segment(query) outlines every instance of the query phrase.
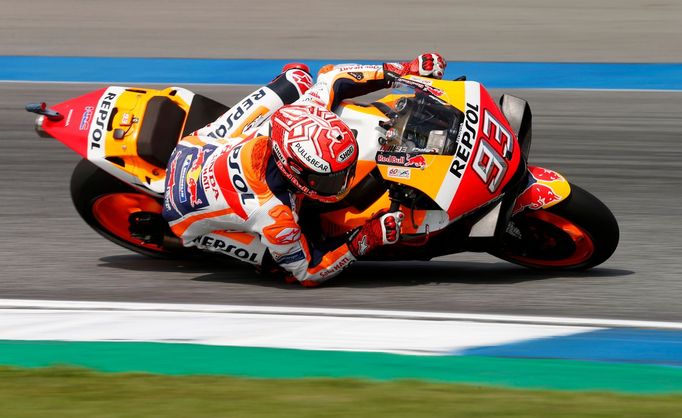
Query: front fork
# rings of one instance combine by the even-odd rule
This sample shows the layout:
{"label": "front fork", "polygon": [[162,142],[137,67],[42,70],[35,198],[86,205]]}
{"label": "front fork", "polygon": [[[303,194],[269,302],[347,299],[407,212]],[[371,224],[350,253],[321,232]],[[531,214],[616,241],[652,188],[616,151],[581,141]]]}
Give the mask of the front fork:
{"label": "front fork", "polygon": [[555,171],[535,166],[527,166],[519,173],[520,177],[513,188],[507,191],[507,196],[496,203],[491,203],[490,210],[482,217],[475,220],[468,234],[467,246],[469,251],[487,251],[492,246],[498,245],[508,234],[515,235],[513,217],[525,211],[530,210],[534,211],[551,207],[559,203],[569,197],[571,191],[569,182],[561,175]]}

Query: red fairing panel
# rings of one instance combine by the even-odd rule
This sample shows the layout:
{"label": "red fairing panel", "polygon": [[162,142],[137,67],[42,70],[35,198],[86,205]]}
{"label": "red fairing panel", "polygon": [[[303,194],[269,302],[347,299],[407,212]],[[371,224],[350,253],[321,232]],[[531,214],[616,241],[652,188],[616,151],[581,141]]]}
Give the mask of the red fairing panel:
{"label": "red fairing panel", "polygon": [[42,125],[42,129],[48,134],[66,145],[84,158],[87,158],[88,133],[92,122],[96,115],[94,114],[99,100],[104,93],[106,89],[101,89],[50,107],[64,116],[62,120],[54,122],[45,118]]}
{"label": "red fairing panel", "polygon": [[[451,220],[456,219],[489,202],[500,195],[515,173],[521,161],[522,155],[516,136],[498,107],[488,93],[479,83],[467,82],[465,109],[460,109],[466,114],[459,137],[457,149],[447,178],[442,191],[443,197],[452,196],[447,211]],[[444,203],[438,194],[439,203]]]}

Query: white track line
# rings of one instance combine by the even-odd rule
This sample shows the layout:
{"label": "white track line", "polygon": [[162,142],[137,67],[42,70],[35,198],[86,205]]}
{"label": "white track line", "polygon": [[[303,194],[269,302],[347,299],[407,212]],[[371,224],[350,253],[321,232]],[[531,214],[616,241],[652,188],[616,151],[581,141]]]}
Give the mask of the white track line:
{"label": "white track line", "polygon": [[0,299],[0,309],[40,309],[77,311],[82,310],[129,311],[180,312],[209,313],[254,314],[326,317],[368,318],[376,318],[442,321],[459,321],[506,324],[525,324],[598,327],[617,327],[682,330],[682,323],[674,322],[564,317],[481,314],[432,312],[354,309],[317,308],[265,306],[190,304],[114,302],[97,302]]}
{"label": "white track line", "polygon": [[448,355],[462,353],[475,347],[505,345],[533,339],[554,338],[594,331],[602,328],[568,325],[483,322],[436,314],[383,311],[360,311],[337,309],[292,308],[235,306],[44,301],[0,301],[0,340],[51,341],[147,342],[180,343],[227,346],[283,348],[309,350],[384,352],[417,355]]}

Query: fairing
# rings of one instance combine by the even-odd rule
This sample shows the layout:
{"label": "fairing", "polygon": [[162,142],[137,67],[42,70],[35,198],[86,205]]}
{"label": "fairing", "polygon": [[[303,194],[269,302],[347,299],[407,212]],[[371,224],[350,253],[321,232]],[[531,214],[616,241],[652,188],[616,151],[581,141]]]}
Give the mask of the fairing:
{"label": "fairing", "polygon": [[46,118],[42,118],[40,127],[43,132],[63,143],[84,158],[88,157],[88,136],[95,117],[95,109],[99,100],[107,89],[100,89],[56,105],[51,108],[65,117],[56,121],[52,121]]}
{"label": "fairing", "polygon": [[[408,77],[393,91],[370,107],[346,103],[337,111],[348,124],[359,132],[360,158],[355,183],[359,183],[367,173],[377,167],[385,182],[401,184],[420,191],[434,203],[434,208],[416,208],[400,207],[411,221],[403,223],[404,232],[417,234],[438,231],[461,218],[501,198],[515,186],[524,167],[522,153],[514,133],[499,108],[481,84],[474,82],[458,82],[435,80],[418,77]],[[390,206],[390,201],[387,193],[374,204],[361,212],[351,207],[322,215],[324,220],[332,224],[329,230],[350,229],[351,224],[358,225]],[[417,109],[413,105],[410,115],[419,114],[415,119],[405,115],[404,98],[413,99],[419,96],[429,96]]]}
{"label": "fairing", "polygon": [[529,166],[526,185],[516,199],[513,209],[514,215],[526,209],[533,210],[545,209],[555,205],[567,198],[570,194],[570,184],[563,176],[554,171],[540,167],[534,166]]}
{"label": "fairing", "polygon": [[39,116],[40,130],[63,143],[83,157],[114,176],[127,183],[156,195],[162,194],[165,170],[149,163],[138,155],[137,142],[149,100],[158,96],[167,97],[187,112],[195,94],[187,90],[173,87],[163,90],[110,86],[52,106],[52,109],[65,116],[62,120],[54,121]]}

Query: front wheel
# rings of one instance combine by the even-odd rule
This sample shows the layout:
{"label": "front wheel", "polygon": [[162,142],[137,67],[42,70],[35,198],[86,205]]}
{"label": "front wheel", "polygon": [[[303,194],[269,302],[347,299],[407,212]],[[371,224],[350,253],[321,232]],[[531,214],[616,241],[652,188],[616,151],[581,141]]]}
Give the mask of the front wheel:
{"label": "front wheel", "polygon": [[511,262],[531,268],[582,270],[601,264],[611,256],[617,247],[619,236],[618,224],[613,214],[599,199],[578,186],[571,184],[571,194],[567,199],[550,208],[538,210],[526,210],[513,216],[503,237],[501,247],[490,254]]}
{"label": "front wheel", "polygon": [[177,240],[170,236],[165,239],[163,245],[146,244],[131,235],[128,229],[128,218],[131,213],[142,211],[157,213],[162,213],[161,200],[139,191],[110,175],[86,159],[80,161],[74,170],[71,180],[71,193],[73,202],[78,212],[85,222],[97,232],[109,240],[125,248],[148,256],[160,258],[172,258],[197,255],[199,252],[193,249],[182,247]]}

